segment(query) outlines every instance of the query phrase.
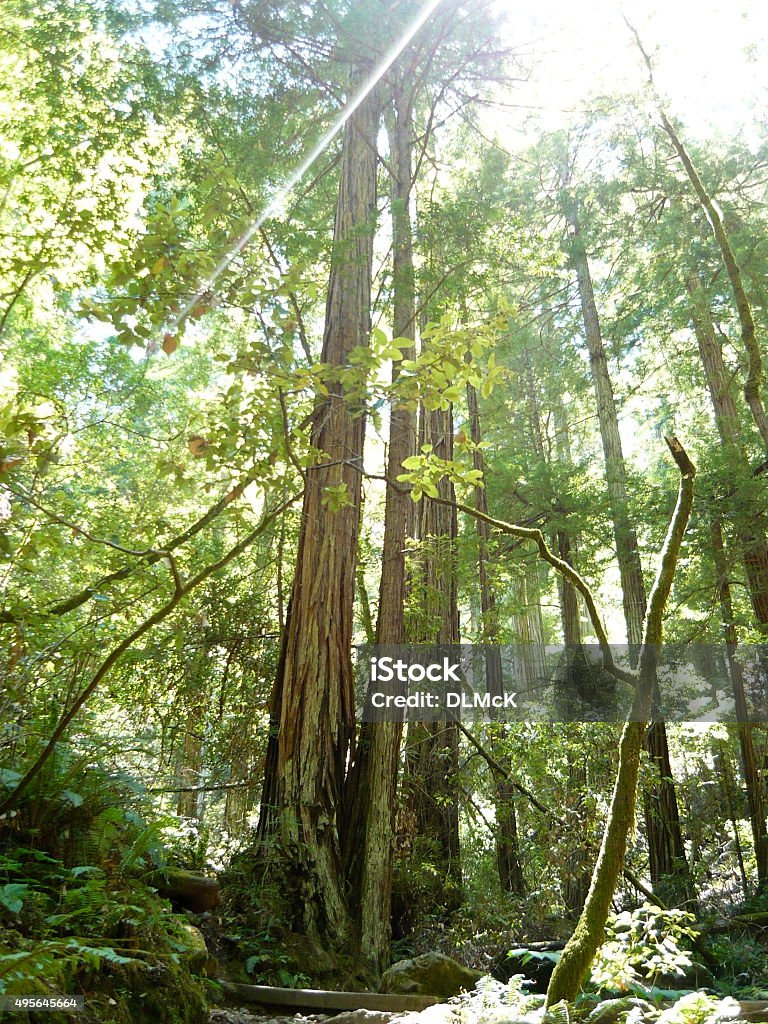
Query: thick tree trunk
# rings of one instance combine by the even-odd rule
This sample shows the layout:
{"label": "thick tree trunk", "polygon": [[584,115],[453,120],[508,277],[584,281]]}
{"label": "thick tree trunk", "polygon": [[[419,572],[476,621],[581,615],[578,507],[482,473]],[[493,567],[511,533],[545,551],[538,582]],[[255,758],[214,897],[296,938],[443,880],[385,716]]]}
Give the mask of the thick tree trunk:
{"label": "thick tree trunk", "polygon": [[666,729],[663,722],[653,722],[648,732],[646,743],[650,765],[660,781],[653,784],[649,792],[644,793],[644,811],[649,855],[650,875],[654,890],[662,900],[687,905],[689,909],[695,905],[696,900],[683,841],[675,785],[673,777]]}
{"label": "thick tree trunk", "polygon": [[[497,868],[502,889],[519,896],[525,896],[525,884],[520,857],[514,791],[507,777],[494,772],[496,822],[497,832],[496,844]],[[478,542],[478,568],[482,623],[482,642],[487,645],[485,659],[487,692],[501,697],[504,688],[495,592],[489,574],[490,525],[484,520],[475,519]],[[472,384],[468,383],[466,389],[471,441],[478,446],[482,440],[477,394]],[[495,759],[506,768],[503,748],[503,726],[491,725],[491,751]],[[475,487],[475,508],[486,516],[488,512],[486,487]],[[484,474],[485,468],[482,447],[473,450],[473,468]]]}
{"label": "thick tree trunk", "polygon": [[[395,833],[396,798],[402,724],[398,722],[362,723],[354,765],[349,776],[350,824],[347,847],[348,882],[359,912],[359,952],[367,966],[377,974],[389,966],[391,942],[391,902]],[[393,114],[389,122],[393,248],[393,336],[415,340],[415,295],[412,232],[409,204],[412,181],[412,114],[401,90],[394,91]],[[386,488],[384,529],[378,613],[375,635],[378,644],[399,644],[404,642],[404,604],[406,589],[406,544],[414,506],[407,491],[388,482]],[[415,452],[416,414],[405,405],[394,402],[391,409],[386,471],[388,481],[395,481],[404,460]],[[415,347],[403,349],[404,358],[413,358]],[[399,364],[395,361],[392,372],[393,382],[397,379]]]}
{"label": "thick tree trunk", "polygon": [[537,561],[530,558],[522,565],[522,573],[514,583],[514,592],[518,610],[512,617],[514,625],[516,645],[515,652],[515,680],[521,692],[539,687],[546,673],[541,598]]}
{"label": "thick tree trunk", "polygon": [[[631,650],[636,650],[642,638],[646,607],[644,583],[636,533],[628,514],[626,471],[612,384],[610,378],[588,260],[575,207],[569,200],[566,214],[572,231],[572,257],[576,272],[597,408],[604,457],[606,481],[613,523],[628,640]],[[666,725],[660,721],[652,724],[647,736],[648,757],[658,770],[652,792],[645,796],[645,818],[651,877],[654,883],[678,892],[682,898],[691,899],[690,880],[680,825],[675,785],[672,777]]]}
{"label": "thick tree trunk", "polygon": [[[312,443],[327,459],[307,471],[296,566],[283,651],[274,688],[273,713],[278,729],[264,794],[273,801],[286,900],[293,927],[331,948],[348,948],[353,934],[342,863],[340,814],[345,772],[354,726],[354,692],[351,650],[365,417],[347,402],[341,384],[329,383],[329,394],[318,401],[313,420]],[[322,355],[322,363],[344,366],[352,349],[368,344],[370,329],[370,296],[376,189],[377,98],[374,91],[345,125]],[[326,503],[330,488],[343,504],[333,512]]]}

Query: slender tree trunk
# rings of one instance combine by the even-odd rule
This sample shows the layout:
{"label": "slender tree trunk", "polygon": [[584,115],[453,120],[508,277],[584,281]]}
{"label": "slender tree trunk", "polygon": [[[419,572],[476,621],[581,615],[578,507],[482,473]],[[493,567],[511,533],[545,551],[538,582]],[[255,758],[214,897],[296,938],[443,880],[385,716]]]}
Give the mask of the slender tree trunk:
{"label": "slender tree trunk", "polygon": [[[662,108],[660,112],[663,126],[686,172],[698,202],[706,217],[717,243],[730,284],[741,329],[741,341],[747,358],[748,370],[744,386],[744,397],[764,444],[768,448],[768,420],[762,399],[763,374],[761,353],[751,306],[743,282],[741,269],[732,247],[717,204],[708,193],[679,135]],[[646,60],[650,72],[650,63],[644,53]]]}
{"label": "slender tree trunk", "polygon": [[[497,835],[496,844],[497,866],[502,890],[521,896],[525,896],[525,884],[520,857],[514,791],[508,777],[495,772],[494,777]],[[482,623],[482,641],[486,646],[485,666],[487,691],[500,697],[504,689],[495,592],[489,574],[490,525],[483,519],[475,519],[478,542],[478,568]],[[477,446],[482,440],[480,419],[476,389],[469,382],[466,389],[471,441]],[[491,725],[491,751],[495,759],[504,766],[505,758],[503,748],[503,726]],[[482,486],[475,488],[475,507],[487,517],[488,513],[486,488]],[[482,447],[473,450],[473,468],[484,474],[485,468]]]}
{"label": "slender tree trunk", "polygon": [[[402,726],[400,722],[362,723],[355,761],[350,776],[350,825],[347,850],[348,880],[359,911],[359,951],[366,965],[378,974],[389,965],[391,942],[391,904],[395,833],[396,798]],[[412,232],[409,204],[412,182],[412,113],[401,89],[396,89],[393,98],[393,114],[389,121],[393,249],[393,336],[414,339],[414,347],[402,349],[405,358],[413,358],[415,350],[415,295]],[[399,644],[404,642],[404,605],[406,589],[406,549],[413,504],[407,491],[388,482],[386,488],[382,565],[375,639],[378,644]],[[412,410],[395,400],[391,408],[386,477],[392,482],[402,470],[402,462],[415,451],[416,417]],[[393,383],[398,377],[399,363],[393,362]]]}
{"label": "slender tree trunk", "polygon": [[199,817],[199,793],[192,790],[200,784],[200,773],[202,762],[202,738],[199,730],[202,726],[201,719],[203,707],[196,707],[188,713],[185,723],[179,773],[180,784],[187,789],[179,792],[176,813],[181,816],[195,818]]}
{"label": "slender tree trunk", "polygon": [[554,970],[546,996],[547,1007],[563,1000],[573,1002],[604,936],[604,931],[617,881],[624,864],[628,835],[634,824],[637,787],[644,736],[653,703],[657,669],[663,635],[663,616],[672,585],[682,542],[692,507],[695,469],[675,438],[668,442],[680,470],[681,477],[677,503],[661,555],[661,563],[650,595],[649,608],[640,656],[638,675],[630,720],[625,723],[619,746],[619,764],[609,813],[588,896],[575,930]]}
{"label": "slender tree trunk", "polygon": [[[582,643],[581,620],[577,594],[573,587],[566,581],[558,578],[558,587],[561,621],[564,643],[569,647],[579,647]],[[576,565],[572,556],[572,548],[571,537],[566,529],[557,529],[555,537],[555,546],[559,556],[570,565]]]}
{"label": "slender tree trunk", "polygon": [[[582,839],[582,822],[573,805],[585,793],[587,785],[587,764],[583,756],[575,756],[569,747],[568,762],[569,794],[566,800],[568,815],[573,822],[573,836],[575,844],[568,856],[567,874],[564,883],[564,903],[570,915],[577,916],[583,909],[590,883],[589,849]],[[577,592],[564,578],[558,577],[562,626],[568,669],[565,685],[570,689],[576,686],[576,677],[584,660],[580,615]],[[556,533],[557,552],[560,558],[569,565],[573,565],[570,537],[566,530],[560,528]]]}
{"label": "slender tree trunk", "polygon": [[[456,722],[442,720],[434,723],[411,723],[408,730],[407,751],[407,797],[418,843],[423,844],[422,855],[438,869],[431,897],[432,905],[446,914],[455,910],[462,902],[462,878],[459,837],[458,796],[454,782],[458,769],[458,728]],[[422,500],[419,531],[420,541],[420,594],[422,606],[419,610],[417,641],[430,644],[458,644],[459,627],[456,573],[456,549],[457,521],[454,489],[451,481],[444,477],[438,485],[440,497],[451,504],[440,504],[427,499]],[[449,409],[422,413],[423,424],[420,433],[439,458],[449,460],[453,457],[453,412]]]}
{"label": "slender tree trunk", "polygon": [[646,608],[645,592],[637,536],[628,514],[626,472],[612,383],[610,378],[588,260],[576,211],[570,206],[568,216],[572,232],[572,257],[576,272],[593,384],[595,392],[599,425],[604,456],[605,474],[614,532],[628,640],[631,647],[637,648],[641,642]]}
{"label": "slender tree trunk", "polygon": [[[628,514],[626,472],[612,383],[610,378],[588,260],[576,209],[572,201],[568,200],[566,214],[572,233],[572,256],[577,278],[604,456],[606,482],[613,523],[628,639],[631,651],[636,649],[642,638],[646,607],[644,583],[636,533]],[[672,774],[666,726],[663,721],[653,721],[646,740],[649,758],[658,771],[652,792],[645,796],[645,818],[651,877],[654,884],[676,890],[686,899],[691,898],[690,879],[680,825],[677,798]]]}
{"label": "slender tree trunk", "polygon": [[754,478],[744,449],[739,415],[729,386],[729,375],[724,364],[721,346],[716,336],[703,286],[697,273],[691,273],[685,283],[692,300],[692,314],[694,329],[714,413],[716,426],[728,458],[734,484],[732,516],[746,572],[750,598],[758,627],[768,627],[768,546],[762,512],[764,501],[765,484]]}
{"label": "slender tree trunk", "polygon": [[[583,909],[591,880],[591,861],[589,844],[584,841],[584,819],[578,808],[587,789],[587,761],[568,745],[567,766],[569,784],[565,802],[568,820],[572,823],[571,835],[573,844],[567,856],[567,865],[563,886],[564,903],[571,916],[578,917]],[[562,630],[568,669],[565,679],[565,686],[569,692],[579,691],[579,673],[585,669],[585,654],[582,643],[581,613],[577,591],[563,576],[557,575]],[[568,420],[561,405],[554,408],[556,439],[557,460],[564,466],[571,466],[571,450]],[[555,531],[554,545],[560,558],[569,565],[576,567],[577,546],[567,527],[567,518],[563,512],[566,523]]]}
{"label": "slender tree trunk", "polygon": [[[295,573],[283,651],[274,688],[273,711],[277,730],[273,764],[266,764],[275,777],[265,779],[265,793],[274,800],[284,891],[293,927],[330,948],[348,949],[353,936],[342,862],[341,809],[346,767],[354,726],[354,690],[351,651],[365,418],[347,402],[342,385],[330,382],[329,393],[318,401],[313,420],[312,445],[328,459],[307,471]],[[345,125],[334,235],[334,246],[321,361],[335,367],[345,364],[352,349],[368,344],[370,329],[370,297],[376,190],[377,95],[374,90]],[[329,487],[342,499],[342,507],[332,512],[326,503]]]}
{"label": "slender tree trunk", "polygon": [[[708,192],[681,137],[669,118],[657,94],[661,123],[685,171],[700,208],[706,216],[719,250],[730,284],[741,330],[741,339],[748,365],[747,377],[744,386],[744,397],[764,444],[768,447],[768,421],[761,395],[763,374],[761,352],[751,305],[744,286],[741,268],[731,245],[730,237],[723,221],[719,205]],[[627,25],[633,35],[647,68],[650,84],[655,91],[652,61],[643,46],[637,30],[627,21]]]}
{"label": "slender tree trunk", "polygon": [[371,611],[370,600],[365,578],[365,566],[359,563],[356,569],[356,588],[358,608],[364,635],[367,643],[375,643],[375,629]]}
{"label": "slender tree trunk", "polygon": [[718,744],[718,754],[713,758],[718,775],[721,791],[727,810],[729,821],[733,830],[734,841],[742,886],[743,897],[745,901],[749,899],[750,889],[746,872],[737,816],[733,798],[734,787],[730,767],[730,758],[723,742],[721,740]]}
{"label": "slender tree trunk", "polygon": [[[698,274],[692,272],[685,283],[693,305],[693,324],[718,431],[729,461],[734,483],[731,516],[746,575],[751,603],[758,626],[765,628],[768,623],[768,544],[760,511],[762,504],[757,490],[762,488],[762,482],[754,480],[743,445],[739,416],[729,385],[729,378],[709,310],[705,292]],[[766,831],[766,804],[764,782],[755,757],[752,726],[747,720],[742,669],[735,656],[737,636],[730,589],[728,566],[720,518],[714,517],[711,525],[713,553],[718,577],[719,595],[730,677],[739,719],[739,741],[756,857],[758,887],[762,889],[768,885],[768,835]]]}
{"label": "slender tree trunk", "polygon": [[768,885],[768,831],[766,827],[766,801],[765,784],[754,749],[752,724],[748,721],[747,706],[742,668],[735,656],[738,639],[734,617],[727,562],[720,520],[714,516],[711,527],[713,552],[719,587],[719,596],[731,685],[735,703],[738,735],[756,859],[758,888],[763,891]]}

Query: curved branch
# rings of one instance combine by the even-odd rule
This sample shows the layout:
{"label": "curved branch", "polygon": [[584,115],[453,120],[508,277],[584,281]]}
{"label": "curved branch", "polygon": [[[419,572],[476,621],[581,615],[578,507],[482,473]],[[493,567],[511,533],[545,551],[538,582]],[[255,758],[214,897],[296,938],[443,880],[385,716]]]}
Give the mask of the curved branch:
{"label": "curved branch", "polygon": [[502,533],[531,541],[536,544],[540,558],[549,564],[573,586],[583,597],[603,658],[605,669],[618,678],[633,685],[637,682],[634,675],[619,668],[615,665],[611,648],[605,627],[600,617],[595,600],[590,587],[581,575],[570,565],[550,550],[541,529],[512,524],[492,517],[468,505],[446,499],[430,497],[430,501],[451,506],[478,520],[486,523]]}
{"label": "curved branch", "polygon": [[[160,549],[148,549],[144,551],[133,551],[129,553],[142,559],[145,565],[152,565],[169,556],[170,552],[186,543],[199,533],[234,501],[240,497],[249,484],[259,479],[257,473],[252,471],[233,487],[200,518],[180,534],[173,538]],[[100,578],[77,593],[35,614],[45,616],[60,616],[76,609],[89,601],[105,587],[129,577],[137,570],[138,565],[133,563]],[[24,616],[6,611],[0,611],[0,622],[16,623],[24,621]]]}
{"label": "curved branch", "polygon": [[182,586],[177,585],[170,599],[145,620],[107,655],[88,684],[61,718],[45,747],[11,793],[0,804],[0,818],[19,804],[20,797],[40,771],[51,755],[69,725],[95,691],[99,684],[129,648],[139,639],[167,617],[191,591],[238,556],[270,526],[272,522],[303,495],[302,491],[285,500],[272,511],[264,516],[257,527],[216,562],[209,565]]}
{"label": "curved branch", "polygon": [[653,684],[660,654],[663,632],[663,616],[670,593],[683,540],[692,509],[696,470],[677,437],[666,437],[666,442],[680,472],[680,479],[677,502],[662,550],[660,563],[649,598],[643,640],[639,663],[639,685],[636,690],[635,701],[632,711],[632,718],[644,720],[649,716]]}

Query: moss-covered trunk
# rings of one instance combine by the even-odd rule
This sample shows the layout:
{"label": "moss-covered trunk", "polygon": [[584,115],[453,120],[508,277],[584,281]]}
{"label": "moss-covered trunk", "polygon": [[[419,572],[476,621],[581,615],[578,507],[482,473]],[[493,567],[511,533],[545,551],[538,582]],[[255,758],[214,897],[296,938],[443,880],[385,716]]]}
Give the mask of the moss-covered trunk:
{"label": "moss-covered trunk", "polygon": [[[605,476],[613,525],[628,641],[631,650],[637,651],[642,639],[646,607],[645,588],[636,531],[629,516],[627,476],[612,382],[609,372],[587,253],[575,202],[566,195],[566,215],[571,231],[571,256],[576,273],[604,456]],[[666,727],[662,720],[652,723],[646,739],[650,760],[655,769],[651,790],[644,797],[644,814],[652,880],[681,899],[690,900],[693,896],[680,823],[675,783],[672,776]]]}
{"label": "moss-covered trunk", "polygon": [[546,998],[548,1007],[562,1000],[573,1001],[603,939],[605,925],[618,878],[623,867],[628,837],[634,822],[636,797],[641,753],[652,704],[663,631],[663,615],[671,589],[681,545],[692,507],[695,469],[675,438],[668,443],[681,473],[678,499],[661,556],[661,561],[650,597],[634,699],[630,718],[624,726],[619,747],[619,762],[611,804],[600,850],[585,905],[574,932],[553,972]]}

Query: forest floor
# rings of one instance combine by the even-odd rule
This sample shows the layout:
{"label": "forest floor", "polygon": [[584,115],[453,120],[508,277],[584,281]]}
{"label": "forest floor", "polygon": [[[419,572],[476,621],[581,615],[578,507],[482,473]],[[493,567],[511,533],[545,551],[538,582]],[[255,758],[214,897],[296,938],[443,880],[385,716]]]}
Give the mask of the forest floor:
{"label": "forest floor", "polygon": [[328,1018],[323,1015],[314,1015],[310,1017],[305,1017],[301,1015],[289,1016],[275,1016],[255,1014],[244,1008],[232,1009],[217,1008],[211,1011],[209,1018],[210,1024],[323,1024]]}
{"label": "forest floor", "polygon": [[309,1015],[302,1014],[273,1016],[269,1014],[259,1013],[245,1007],[233,1008],[217,1008],[210,1011],[209,1024],[389,1024],[389,1021],[397,1019],[414,1018],[416,1014],[398,1014],[375,1011],[357,1010],[334,1015],[315,1014]]}
{"label": "forest floor", "polygon": [[404,1013],[393,1013],[380,1011],[360,1010],[348,1011],[333,1015],[314,1014],[276,1015],[260,1013],[246,1007],[230,1008],[217,1008],[210,1011],[209,1024],[388,1024],[391,1020],[399,1024],[416,1024],[417,1020],[426,1024],[447,1024],[448,1019],[453,1016],[456,1008],[454,1000],[449,1003],[440,1003],[430,1008],[426,1018],[416,1012]]}
{"label": "forest floor", "polygon": [[391,1024],[451,1024],[459,1021],[463,1024],[502,1024],[533,1024],[540,1015],[544,999],[543,995],[529,997],[526,1001],[528,1011],[536,1010],[533,1016],[527,1017],[522,1009],[517,1013],[498,996],[505,986],[488,980],[488,984],[417,1012],[402,1012],[398,1013],[360,1009],[347,1011],[335,1015],[303,1014],[273,1016],[269,1014],[258,1013],[247,1007],[212,1009],[209,1018],[209,1024]]}
{"label": "forest floor", "polygon": [[[213,1009],[209,1016],[209,1024],[541,1024],[544,1013],[544,995],[511,993],[500,983],[487,979],[471,991],[418,1012],[394,1013],[364,1010],[347,1011],[333,1016],[318,1014],[307,1016],[301,1014],[276,1016],[256,1013],[246,1007]],[[666,1003],[666,1009],[629,996],[610,997],[584,1009],[579,1019],[587,1018],[593,1024],[616,1024],[621,1020],[631,1020],[637,1024],[704,1024],[747,1022],[754,1024],[768,1024],[768,1003],[740,1003],[730,997],[723,998],[692,991],[675,1004]]]}
{"label": "forest floor", "polygon": [[294,1015],[275,1015],[260,1013],[246,1007],[233,1008],[217,1008],[210,1011],[209,1024],[387,1024],[391,1021],[396,1020],[405,1022],[407,1017],[408,1024],[413,1024],[417,1013],[401,1014],[378,1011],[359,1010],[349,1011],[334,1015],[315,1014],[309,1015],[298,1013]]}

